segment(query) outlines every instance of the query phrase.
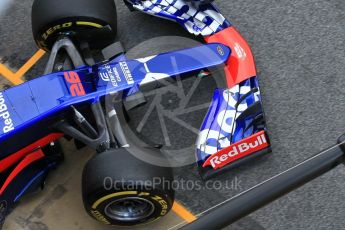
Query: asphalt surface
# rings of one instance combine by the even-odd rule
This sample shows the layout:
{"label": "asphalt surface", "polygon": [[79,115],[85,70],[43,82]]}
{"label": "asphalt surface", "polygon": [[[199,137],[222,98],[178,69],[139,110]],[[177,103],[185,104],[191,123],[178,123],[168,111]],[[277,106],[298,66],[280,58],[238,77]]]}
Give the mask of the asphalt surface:
{"label": "asphalt surface", "polygon": [[[200,212],[296,164],[335,143],[338,136],[345,132],[345,98],[343,77],[345,72],[345,6],[341,0],[325,1],[318,0],[292,1],[282,1],[272,0],[256,2],[245,0],[236,0],[232,1],[216,1],[223,14],[234,24],[250,44],[256,59],[268,128],[273,149],[273,153],[219,177],[223,184],[236,178],[241,181],[239,189],[221,189],[220,191],[186,192],[179,191],[177,196],[180,201],[196,213]],[[344,211],[345,169],[341,166],[332,171],[236,223],[232,229],[342,229],[344,224]],[[0,62],[5,63],[13,69],[19,68],[36,50],[31,34],[30,25],[30,9],[32,1],[23,1],[13,0],[0,16]],[[153,37],[171,35],[188,36],[183,30],[172,23],[141,14],[139,12],[129,13],[122,2],[117,0],[119,23],[119,38],[128,50],[137,44]],[[198,177],[193,165],[176,170],[177,178],[194,179]],[[27,80],[40,74],[46,59],[42,59],[35,68],[26,75]],[[180,143],[185,140],[182,135],[176,135],[173,139]],[[151,136],[157,136],[158,130],[149,130]],[[178,127],[169,132],[180,132]],[[4,81],[0,81],[5,85],[10,83]]]}

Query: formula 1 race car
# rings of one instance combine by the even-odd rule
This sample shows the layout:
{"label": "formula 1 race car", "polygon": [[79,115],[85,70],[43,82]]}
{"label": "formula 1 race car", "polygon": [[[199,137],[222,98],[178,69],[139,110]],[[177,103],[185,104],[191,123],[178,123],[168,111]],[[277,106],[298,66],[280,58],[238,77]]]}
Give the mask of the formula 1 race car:
{"label": "formula 1 race car", "polygon": [[[141,89],[163,79],[172,79],[177,76],[188,77],[217,66],[223,68],[225,75],[223,87],[215,89],[213,99],[200,130],[196,146],[196,160],[201,176],[206,179],[223,172],[270,151],[256,70],[252,53],[247,43],[230,23],[210,1],[160,0],[125,0],[126,4],[130,10],[136,10],[180,23],[189,32],[206,40],[204,45],[132,60],[128,60],[119,42],[115,42],[117,25],[114,0],[35,0],[32,9],[32,28],[35,41],[40,48],[50,52],[50,56],[43,76],[6,90],[0,93],[0,223],[18,201],[25,195],[41,188],[49,170],[57,166],[64,158],[58,139],[62,137],[75,140],[78,146],[89,146],[98,153],[84,167],[82,182],[82,193],[85,209],[92,217],[105,224],[129,226],[153,221],[167,214],[171,208],[174,201],[174,190],[161,184],[150,185],[143,183],[155,177],[163,178],[167,181],[173,181],[173,173],[168,161],[159,165],[138,160],[137,155],[146,155],[153,158],[159,157],[165,161],[157,145],[144,143],[129,134],[125,112],[146,102],[141,93]],[[118,185],[105,190],[104,178],[111,177]],[[95,49],[103,55],[101,62],[95,62],[94,53]]]}

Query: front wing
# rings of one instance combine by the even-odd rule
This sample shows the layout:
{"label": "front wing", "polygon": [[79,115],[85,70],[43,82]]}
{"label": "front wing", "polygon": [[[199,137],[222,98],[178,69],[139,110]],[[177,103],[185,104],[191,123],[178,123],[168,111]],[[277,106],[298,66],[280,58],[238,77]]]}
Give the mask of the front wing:
{"label": "front wing", "polygon": [[213,101],[202,125],[196,145],[196,156],[200,173],[202,177],[206,179],[214,175],[239,165],[259,155],[270,152],[270,146],[266,128],[265,120],[254,58],[251,49],[245,40],[234,27],[219,11],[212,3],[202,2],[205,4],[193,4],[192,2],[183,0],[147,0],[143,1],[139,0],[125,0],[125,2],[135,9],[155,16],[175,21],[182,26],[189,32],[197,36],[203,36],[207,43],[219,43],[223,44],[231,49],[231,54],[228,59],[224,68],[227,87],[223,89],[216,89],[214,93]]}

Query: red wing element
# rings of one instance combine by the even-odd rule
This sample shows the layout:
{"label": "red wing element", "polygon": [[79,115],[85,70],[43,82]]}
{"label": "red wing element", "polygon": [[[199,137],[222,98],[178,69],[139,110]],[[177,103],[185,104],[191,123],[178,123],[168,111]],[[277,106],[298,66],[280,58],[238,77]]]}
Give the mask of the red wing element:
{"label": "red wing element", "polygon": [[12,154],[4,159],[0,160],[0,173],[3,172],[10,167],[26,156],[28,154],[38,147],[43,147],[50,143],[55,141],[63,136],[63,134],[61,133],[53,133],[37,141],[22,149],[17,152]]}
{"label": "red wing element", "polygon": [[6,188],[17,175],[25,168],[32,163],[44,157],[45,156],[40,148],[38,150],[27,155],[15,168],[8,177],[0,190],[0,195],[3,193]]}
{"label": "red wing element", "polygon": [[228,88],[232,88],[233,86],[238,84],[245,80],[250,78],[256,76],[256,70],[254,58],[251,50],[248,44],[245,40],[240,34],[234,27],[230,27],[210,36],[205,38],[207,43],[220,43],[225,45],[231,48],[231,55],[226,64],[225,70],[227,81]]}

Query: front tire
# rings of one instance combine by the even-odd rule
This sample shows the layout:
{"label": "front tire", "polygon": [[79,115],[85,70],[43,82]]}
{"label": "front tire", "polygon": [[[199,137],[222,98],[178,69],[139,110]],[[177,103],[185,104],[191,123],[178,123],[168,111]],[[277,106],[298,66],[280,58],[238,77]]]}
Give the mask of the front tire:
{"label": "front tire", "polygon": [[117,19],[116,8],[114,0],[39,0],[35,0],[32,7],[32,30],[34,38],[39,48],[49,51],[60,35],[67,35],[76,43],[84,41],[88,42],[92,48],[101,49],[113,42],[116,36],[117,28]]}
{"label": "front tire", "polygon": [[[101,153],[92,158],[85,167],[83,172],[82,187],[84,205],[86,210],[92,217],[101,222],[108,225],[129,226],[138,225],[151,222],[164,216],[170,211],[174,201],[174,192],[171,185],[172,184],[173,176],[171,168],[161,167],[148,164],[138,159],[131,154],[128,148],[120,148]],[[159,150],[148,148],[143,148],[142,151],[157,151]]]}

